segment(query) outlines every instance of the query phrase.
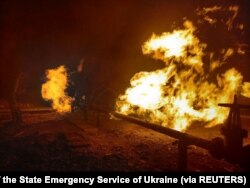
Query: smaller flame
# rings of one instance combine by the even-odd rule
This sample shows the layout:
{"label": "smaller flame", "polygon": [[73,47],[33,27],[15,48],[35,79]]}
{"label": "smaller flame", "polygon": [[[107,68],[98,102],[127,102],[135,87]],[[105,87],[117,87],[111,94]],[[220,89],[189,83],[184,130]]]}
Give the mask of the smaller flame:
{"label": "smaller flame", "polygon": [[47,82],[42,85],[42,88],[41,93],[44,100],[48,101],[52,101],[52,108],[56,110],[57,112],[62,113],[71,112],[71,103],[73,100],[71,97],[67,96],[66,92],[65,91],[67,87],[68,83],[68,80],[66,68],[64,66],[60,66],[54,69],[50,69],[46,71]]}

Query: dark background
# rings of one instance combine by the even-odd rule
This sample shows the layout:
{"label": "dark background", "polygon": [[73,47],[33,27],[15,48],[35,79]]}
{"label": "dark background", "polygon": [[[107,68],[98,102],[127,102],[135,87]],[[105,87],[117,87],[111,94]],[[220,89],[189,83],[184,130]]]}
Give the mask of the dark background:
{"label": "dark background", "polygon": [[[196,23],[197,17],[194,10],[198,7],[214,5],[225,5],[236,4],[240,5],[240,12],[236,21],[244,23],[245,27],[244,32],[239,33],[235,31],[228,32],[224,26],[208,27],[198,27],[200,40],[209,44],[209,50],[216,50],[228,45],[238,42],[249,44],[249,7],[246,0],[225,1],[177,0],[88,0],[84,1],[68,0],[0,0],[0,6],[0,95],[1,98],[7,98],[12,89],[14,81],[19,72],[22,73],[19,92],[22,99],[27,99],[31,101],[42,101],[40,94],[41,85],[44,81],[44,73],[46,69],[54,68],[60,65],[66,65],[70,72],[74,71],[82,58],[85,59],[83,79],[86,81],[86,88],[90,93],[99,87],[109,87],[114,89],[118,93],[122,93],[129,83],[130,78],[138,71],[147,70],[152,70],[164,66],[163,63],[142,55],[141,49],[141,45],[150,37],[153,32],[160,34],[165,31],[172,31],[175,26],[180,27],[185,17]],[[246,56],[234,58],[224,69],[233,66],[242,72],[246,81],[250,80],[249,46],[246,46]]]}

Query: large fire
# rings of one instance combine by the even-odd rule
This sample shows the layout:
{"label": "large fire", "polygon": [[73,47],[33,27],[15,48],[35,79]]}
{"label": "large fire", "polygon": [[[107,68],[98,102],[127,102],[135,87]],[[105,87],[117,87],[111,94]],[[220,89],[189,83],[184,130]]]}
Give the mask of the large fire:
{"label": "large fire", "polygon": [[125,92],[125,94],[119,96],[116,105],[116,111],[126,115],[133,114],[151,122],[156,123],[179,130],[185,130],[191,125],[198,122],[210,127],[225,122],[230,109],[218,107],[218,103],[225,103],[232,102],[234,94],[241,94],[250,98],[250,83],[244,82],[241,73],[234,68],[229,69],[222,74],[218,74],[216,81],[211,81],[210,74],[224,63],[226,63],[227,58],[238,52],[231,48],[222,50],[222,58],[218,60],[213,59],[213,53],[210,53],[210,62],[203,62],[206,48],[206,44],[201,42],[195,34],[196,29],[191,21],[186,20],[183,25],[183,29],[175,30],[171,33],[167,32],[157,35],[153,34],[150,39],[143,44],[142,49],[143,54],[150,55],[156,59],[162,60],[165,64],[165,68],[150,72],[140,72],[135,74],[130,81],[131,85]]}
{"label": "large fire", "polygon": [[68,83],[68,78],[66,69],[64,66],[60,66],[54,69],[50,69],[46,71],[47,82],[42,85],[42,89],[41,92],[43,99],[48,100],[52,102],[52,108],[56,110],[57,112],[61,113],[70,112],[71,110],[71,103],[73,99],[67,95],[65,91],[67,87]]}

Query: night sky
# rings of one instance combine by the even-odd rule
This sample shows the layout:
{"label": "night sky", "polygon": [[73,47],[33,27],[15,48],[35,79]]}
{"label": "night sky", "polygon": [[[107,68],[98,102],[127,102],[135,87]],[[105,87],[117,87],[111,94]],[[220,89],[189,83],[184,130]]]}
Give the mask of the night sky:
{"label": "night sky", "polygon": [[[208,28],[198,28],[200,31],[200,38],[210,45],[210,48],[215,49],[222,44],[238,41],[249,44],[249,6],[246,0],[225,1],[227,0],[215,1],[187,0],[183,1],[173,0],[168,1],[164,0],[91,0],[87,1],[63,0],[1,0],[0,5],[0,34],[1,38],[0,53],[0,97],[7,97],[12,89],[15,78],[21,72],[21,95],[30,99],[40,100],[40,87],[44,80],[44,71],[49,68],[54,68],[60,65],[66,65],[70,72],[75,71],[77,66],[82,58],[85,58],[84,70],[85,75],[83,79],[87,79],[89,90],[102,86],[111,87],[120,94],[128,86],[130,78],[138,71],[147,70],[154,70],[164,65],[162,63],[142,55],[141,49],[141,45],[150,37],[153,32],[159,34],[165,31],[172,31],[174,26],[181,27],[184,16],[194,22],[198,20],[195,13],[195,8],[207,5],[213,5],[217,4],[221,5],[240,4],[240,12],[237,19],[245,25],[245,33],[229,32],[218,27]],[[242,72],[246,81],[250,81],[250,75],[249,46],[246,46],[246,56],[234,60],[229,66],[234,66]],[[229,39],[225,38],[227,35]]]}

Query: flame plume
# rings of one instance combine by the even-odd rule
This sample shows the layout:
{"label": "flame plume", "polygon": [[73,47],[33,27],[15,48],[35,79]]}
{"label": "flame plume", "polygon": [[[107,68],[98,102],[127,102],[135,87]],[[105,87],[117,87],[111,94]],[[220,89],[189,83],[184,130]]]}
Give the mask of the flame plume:
{"label": "flame plume", "polygon": [[250,98],[250,82],[244,82],[242,88],[242,90],[241,94],[246,97]]}
{"label": "flame plume", "polygon": [[[238,29],[243,30],[244,26],[243,24],[235,24],[235,20],[239,12],[239,8],[241,8],[237,5],[233,5],[226,7],[216,5],[212,7],[205,7],[196,9],[196,14],[200,17],[199,22],[205,22],[209,24],[213,25],[219,22],[223,24],[227,27],[228,31],[232,30],[234,27]],[[225,15],[223,17],[217,18],[219,14]],[[225,16],[226,15],[228,16]]]}
{"label": "flame plume", "polygon": [[[235,93],[241,92],[246,96],[246,92],[250,90],[250,85],[246,83],[242,83],[243,77],[240,72],[233,68],[220,75],[217,75],[217,83],[209,81],[209,74],[224,63],[217,60],[206,63],[206,67],[210,67],[208,72],[204,67],[203,57],[205,56],[206,44],[202,43],[195,35],[196,27],[188,20],[184,22],[184,29],[175,30],[171,33],[167,32],[158,36],[153,34],[150,39],[143,44],[142,49],[143,54],[151,56],[156,59],[162,60],[166,66],[162,69],[150,72],[140,72],[135,74],[130,81],[131,85],[124,94],[119,96],[116,102],[116,111],[126,115],[132,114],[140,117],[146,120],[179,130],[185,130],[191,125],[196,122],[202,123],[208,127],[223,123],[227,117],[229,109],[219,107],[217,104],[231,102]],[[228,56],[233,55],[233,49],[224,50],[222,60],[226,61]]]}
{"label": "flame plume", "polygon": [[48,100],[52,102],[52,108],[56,110],[57,112],[62,113],[71,112],[71,103],[73,99],[66,94],[65,91],[67,87],[68,83],[68,80],[66,68],[64,66],[60,66],[54,69],[50,69],[46,71],[47,82],[42,85],[42,88],[41,93],[44,100]]}

